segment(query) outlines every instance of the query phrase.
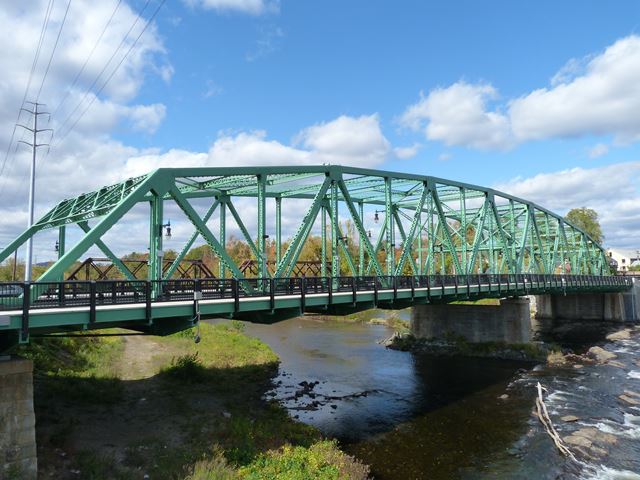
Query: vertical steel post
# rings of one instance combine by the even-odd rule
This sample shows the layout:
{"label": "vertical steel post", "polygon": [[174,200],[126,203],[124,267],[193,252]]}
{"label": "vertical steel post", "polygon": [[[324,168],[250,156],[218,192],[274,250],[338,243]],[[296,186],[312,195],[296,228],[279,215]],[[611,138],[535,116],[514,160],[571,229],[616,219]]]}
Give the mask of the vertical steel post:
{"label": "vertical steel post", "polygon": [[282,197],[275,197],[276,207],[276,266],[276,270],[280,264],[281,259],[282,235],[282,225],[281,220],[282,218],[281,213],[282,201]]}
{"label": "vertical steel post", "polygon": [[461,223],[460,227],[461,237],[461,249],[462,269],[464,273],[468,275],[473,268],[473,265],[468,265],[467,250],[468,246],[467,237],[467,230],[466,207],[466,189],[462,187],[459,189],[460,201],[460,207]]}
{"label": "vertical steel post", "polygon": [[326,246],[327,238],[327,226],[326,209],[323,200],[323,204],[321,208],[321,243],[322,241],[321,250],[321,277],[326,279],[327,275],[327,250]]}
{"label": "vertical steel post", "polygon": [[257,259],[260,265],[260,278],[264,280],[267,276],[267,268],[266,239],[266,175],[260,173],[257,177],[257,190],[258,212],[258,228],[257,249],[259,258]]}
{"label": "vertical steel post", "polygon": [[434,215],[433,200],[433,196],[430,194],[428,198],[429,200],[429,208],[428,213],[429,217],[427,226],[428,230],[427,234],[428,238],[428,242],[429,250],[428,257],[427,274],[431,275],[435,274],[435,236]]}
{"label": "vertical steel post", "polygon": [[[226,199],[221,199],[219,206],[219,241],[222,247],[226,249]],[[219,258],[219,278],[224,279],[226,275],[226,268],[224,262]]]}
{"label": "vertical steel post", "polygon": [[392,179],[389,177],[385,177],[384,181],[385,187],[385,211],[386,233],[386,270],[387,268],[386,274],[389,276],[394,274],[395,267],[394,263],[395,259],[394,230],[393,215],[392,208],[393,210],[392,195]]}
{"label": "vertical steel post", "polygon": [[339,240],[339,228],[338,197],[338,183],[335,179],[331,181],[330,196],[331,245],[332,257],[332,276],[335,283],[340,274]]}
{"label": "vertical steel post", "polygon": [[418,270],[417,275],[422,276],[423,274],[423,252],[422,254],[423,243],[422,232],[423,234],[422,213],[422,209],[418,214],[418,221],[419,227],[417,238],[418,262]]}
{"label": "vertical steel post", "polygon": [[150,205],[150,237],[148,279],[151,281],[162,280],[163,250],[162,236],[163,216],[163,197],[154,193]]}
{"label": "vertical steel post", "polygon": [[[358,274],[360,277],[364,276],[364,245],[365,239],[361,237],[359,239],[359,253]],[[360,222],[364,225],[364,202],[359,202],[358,207],[359,205],[359,212]]]}
{"label": "vertical steel post", "polygon": [[[57,252],[57,256],[59,260],[64,254],[65,252],[66,228],[64,225],[59,227],[58,231]],[[61,273],[59,277],[59,281],[64,281],[64,273]]]}
{"label": "vertical steel post", "polygon": [[[492,206],[489,210],[484,213],[487,217],[490,222],[489,227],[489,268],[488,273],[496,273],[498,269],[496,268],[497,258],[495,250],[495,239],[494,239],[496,232],[496,223],[493,213],[492,215],[493,209]],[[487,201],[494,202],[496,199],[492,198]]]}

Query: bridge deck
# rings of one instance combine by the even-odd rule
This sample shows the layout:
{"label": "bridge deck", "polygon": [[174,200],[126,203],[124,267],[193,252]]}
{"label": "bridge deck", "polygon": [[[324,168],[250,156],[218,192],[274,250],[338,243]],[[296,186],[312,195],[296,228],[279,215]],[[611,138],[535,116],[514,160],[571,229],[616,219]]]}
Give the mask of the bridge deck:
{"label": "bridge deck", "polygon": [[309,312],[346,313],[375,307],[402,308],[415,304],[538,294],[618,292],[631,288],[630,278],[607,276],[518,274],[514,275],[442,275],[395,277],[371,277],[305,278],[233,280],[208,279],[147,282],[116,281],[19,284],[0,284],[0,295],[10,290],[19,295],[0,297],[0,335],[20,332],[22,341],[26,341],[30,333],[61,332],[82,329],[121,327],[161,334],[193,326],[198,311],[202,317],[225,317],[266,322],[271,322]]}

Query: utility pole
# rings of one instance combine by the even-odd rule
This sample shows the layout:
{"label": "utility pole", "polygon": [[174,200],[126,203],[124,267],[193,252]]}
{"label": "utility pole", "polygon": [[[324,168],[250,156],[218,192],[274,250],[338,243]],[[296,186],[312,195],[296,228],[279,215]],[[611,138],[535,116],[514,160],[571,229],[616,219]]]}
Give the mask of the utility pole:
{"label": "utility pole", "polygon": [[[33,111],[23,107],[20,110],[31,114],[33,118],[33,128],[20,124],[17,125],[33,133],[33,139],[31,143],[21,140],[18,143],[24,143],[32,148],[32,159],[30,171],[29,205],[28,222],[28,228],[32,227],[34,220],[35,177],[36,161],[36,156],[37,148],[44,146],[49,146],[49,144],[38,144],[37,141],[38,134],[45,131],[52,131],[52,129],[38,129],[38,117],[41,115],[51,115],[47,112],[38,111],[40,107],[45,105],[37,102],[24,102],[33,106]],[[25,282],[30,282],[32,273],[32,259],[33,253],[32,236],[27,241],[27,249],[25,267]]]}

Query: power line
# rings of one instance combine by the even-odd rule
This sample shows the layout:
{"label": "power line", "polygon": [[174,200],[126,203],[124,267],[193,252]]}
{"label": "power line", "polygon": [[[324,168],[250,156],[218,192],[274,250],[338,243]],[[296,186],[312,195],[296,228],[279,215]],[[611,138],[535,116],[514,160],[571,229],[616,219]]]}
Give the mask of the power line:
{"label": "power line", "polygon": [[111,23],[123,0],[118,0],[116,5],[102,31],[98,38],[94,44],[91,51],[85,60],[82,66],[76,75],[70,87],[68,87],[67,91],[63,98],[54,110],[51,116],[55,117],[57,113],[65,102],[80,78],[96,50],[103,37]]}
{"label": "power line", "polygon": [[135,20],[119,44],[113,52],[111,56],[97,76],[93,80],[92,84],[88,87],[80,101],[76,105],[73,110],[69,113],[63,121],[58,130],[62,131],[87,98],[92,90],[96,85],[111,63],[112,61],[120,50],[132,31],[135,27],[149,4],[150,4],[151,0],[147,0],[145,4],[137,16]]}
{"label": "power line", "polygon": [[54,56],[66,21],[69,10],[71,4],[71,0],[68,0],[67,6],[61,23],[49,60],[47,64],[38,93],[36,97],[36,103],[39,98],[43,88],[46,79]]}
{"label": "power line", "polygon": [[21,104],[19,108],[14,126],[3,162],[0,168],[0,178],[4,178],[3,175],[11,149],[20,117],[29,91],[36,66],[38,62],[44,38],[47,30],[52,9],[53,9],[54,0],[49,0],[42,26],[39,39],[26,86]]}

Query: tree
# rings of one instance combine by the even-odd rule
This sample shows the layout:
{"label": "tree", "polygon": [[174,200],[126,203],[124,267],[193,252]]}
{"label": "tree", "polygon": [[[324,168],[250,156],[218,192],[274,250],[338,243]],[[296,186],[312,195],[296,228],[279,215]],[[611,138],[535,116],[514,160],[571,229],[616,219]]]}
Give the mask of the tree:
{"label": "tree", "polygon": [[585,232],[594,240],[601,244],[604,238],[598,219],[598,213],[592,209],[584,207],[576,208],[569,211],[565,218],[568,221]]}

